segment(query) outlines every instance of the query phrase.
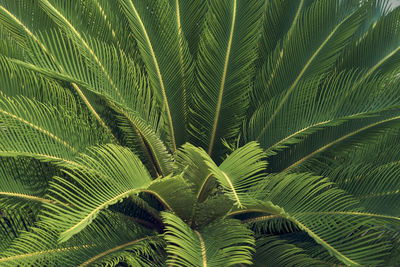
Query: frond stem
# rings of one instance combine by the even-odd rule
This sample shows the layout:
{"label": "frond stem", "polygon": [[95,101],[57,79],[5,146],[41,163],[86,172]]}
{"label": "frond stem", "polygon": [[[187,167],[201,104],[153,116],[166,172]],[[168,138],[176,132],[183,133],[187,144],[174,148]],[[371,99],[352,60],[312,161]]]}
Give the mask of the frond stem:
{"label": "frond stem", "polygon": [[111,249],[105,251],[91,258],[80,265],[79,265],[80,267],[87,266],[100,258],[105,256],[109,254],[133,245],[140,242],[151,238],[153,236],[148,236],[143,238],[142,238],[131,241],[121,245],[115,247]]}
{"label": "frond stem", "polygon": [[223,95],[225,86],[226,79],[228,66],[230,55],[233,37],[234,30],[235,28],[237,8],[237,0],[234,0],[233,14],[232,18],[232,22],[230,30],[228,45],[225,60],[222,77],[220,86],[219,91],[218,101],[216,109],[216,113],[215,116],[209,145],[208,154],[211,155],[213,148],[215,140],[218,123],[221,110],[222,100]]}
{"label": "frond stem", "polygon": [[297,166],[311,157],[321,152],[338,143],[348,138],[361,132],[366,130],[384,123],[400,119],[400,115],[395,117],[389,118],[384,120],[373,123],[357,130],[343,136],[316,150],[299,160],[289,166],[281,172],[285,172]]}

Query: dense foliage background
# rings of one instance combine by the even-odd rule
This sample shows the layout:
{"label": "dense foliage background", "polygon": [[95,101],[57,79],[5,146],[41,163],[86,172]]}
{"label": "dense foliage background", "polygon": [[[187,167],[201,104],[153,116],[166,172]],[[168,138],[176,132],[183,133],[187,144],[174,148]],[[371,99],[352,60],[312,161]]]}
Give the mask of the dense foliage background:
{"label": "dense foliage background", "polygon": [[400,8],[389,9],[390,1],[330,0],[117,0],[0,0],[0,266],[247,266],[395,266],[399,263],[400,183]]}

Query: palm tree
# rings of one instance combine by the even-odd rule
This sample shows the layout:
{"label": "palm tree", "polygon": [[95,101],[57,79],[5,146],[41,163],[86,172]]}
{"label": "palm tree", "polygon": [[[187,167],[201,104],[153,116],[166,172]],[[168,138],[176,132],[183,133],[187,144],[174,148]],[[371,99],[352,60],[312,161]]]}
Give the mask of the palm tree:
{"label": "palm tree", "polygon": [[394,266],[399,258],[400,188],[400,63],[400,9],[390,10],[388,1],[330,0],[192,0],[188,1],[170,0],[0,0],[0,266],[244,266],[252,264],[256,266]]}

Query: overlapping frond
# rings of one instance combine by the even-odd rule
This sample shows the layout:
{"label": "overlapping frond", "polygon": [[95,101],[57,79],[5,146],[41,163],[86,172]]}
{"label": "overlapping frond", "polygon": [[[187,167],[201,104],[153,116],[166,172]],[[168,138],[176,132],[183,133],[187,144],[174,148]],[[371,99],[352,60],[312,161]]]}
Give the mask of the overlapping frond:
{"label": "overlapping frond", "polygon": [[136,194],[147,187],[150,183],[151,179],[148,172],[135,154],[126,148],[110,145],[95,147],[89,150],[88,154],[82,154],[77,161],[86,168],[82,169],[78,168],[70,171],[65,171],[66,177],[54,177],[52,182],[50,183],[49,196],[55,203],[46,203],[42,218],[49,226],[56,230],[60,231],[60,240],[64,242],[83,229],[98,215],[100,211],[117,202],[132,195]]}
{"label": "overlapping frond", "polygon": [[306,253],[303,249],[287,241],[276,236],[266,236],[256,240],[256,252],[254,256],[254,264],[259,267],[266,266],[290,266],[294,267],[301,266],[305,267],[312,266],[326,266],[325,263],[312,257]]}
{"label": "overlapping frond", "polygon": [[325,73],[334,66],[334,64],[344,47],[348,44],[363,18],[364,10],[359,8],[359,1],[342,1],[328,0],[326,1],[315,1],[303,12],[301,12],[299,20],[293,30],[288,33],[291,37],[284,40],[283,44],[277,46],[260,77],[256,78],[254,90],[253,106],[257,106],[270,100],[274,97],[278,97],[276,107],[267,117],[262,128],[258,132],[256,136],[257,140],[264,135],[266,130],[273,125],[271,124],[286,105],[292,93],[296,91],[300,82],[316,75],[321,75]]}
{"label": "overlapping frond", "polygon": [[[258,137],[262,145],[266,150],[267,154],[272,155],[288,146],[299,142],[311,134],[325,128],[329,127],[333,128],[346,122],[367,117],[376,116],[381,111],[392,107],[399,104],[399,97],[396,93],[399,86],[398,81],[387,82],[388,76],[378,77],[367,83],[359,84],[359,79],[363,77],[366,72],[362,72],[354,70],[338,73],[334,73],[326,77],[319,76],[309,80],[300,83],[296,90],[288,99],[286,105],[282,108],[282,112],[277,115],[269,128],[266,128],[262,135],[256,136],[265,125],[265,122],[269,117],[278,107],[280,97],[275,98],[261,106],[254,114],[249,122],[248,132],[250,140]],[[353,90],[356,84],[358,90]]]}
{"label": "overlapping frond", "polygon": [[[43,55],[37,63],[41,66],[45,62],[50,62],[50,69],[56,69],[57,72],[62,72],[58,76],[64,78],[67,76],[64,69],[56,59],[56,55],[50,54],[48,49],[39,38],[39,34],[32,31],[29,26],[33,20],[30,18],[26,21],[26,15],[31,13],[44,14],[37,2],[34,3],[31,9],[27,8],[27,6],[19,1],[14,1],[15,5],[11,5],[11,10],[17,9],[18,17],[10,13],[10,11],[3,6],[1,6],[1,17],[5,17],[2,24],[7,31],[12,36],[6,39],[20,39],[20,44],[23,49],[22,55],[17,58],[25,60],[27,54],[36,55],[36,56]],[[111,131],[100,117],[78,85],[72,81],[73,79],[69,78],[68,82],[72,82],[72,86],[84,103],[88,109],[112,137],[113,135]],[[48,25],[42,21],[46,21],[51,23],[51,20],[41,18],[39,14],[39,25]],[[30,69],[36,71],[40,70],[43,72],[49,73],[49,69],[43,70],[32,65]],[[12,54],[6,53],[7,56],[15,56]],[[46,30],[52,29],[54,27],[47,27]],[[25,10],[27,12],[21,12],[21,10]],[[36,51],[32,48],[36,47]],[[26,63],[22,66],[26,67]],[[25,18],[25,22],[22,18],[21,17]],[[32,49],[35,51],[32,54]],[[20,62],[20,64],[24,62]]]}
{"label": "overlapping frond", "polygon": [[[59,108],[33,100],[22,97],[14,98],[1,97],[0,102],[1,129],[0,134],[0,151],[1,156],[28,156],[40,159],[46,161],[70,161],[74,159],[80,151],[82,151],[88,146],[106,142],[108,139],[96,125],[88,122],[87,117],[77,114],[76,110],[69,110],[65,108]],[[98,135],[94,135],[90,132],[94,131],[98,131]]]}
{"label": "overlapping frond", "polygon": [[[294,30],[296,25],[299,21],[301,12],[306,8],[309,1],[305,0],[295,2],[288,0],[281,1],[277,0],[270,1],[266,1],[265,6],[265,10],[263,11],[263,15],[261,31],[261,35],[259,41],[259,66],[263,66],[279,42],[284,39],[285,35],[287,34],[286,38],[291,38],[291,33],[287,33]],[[256,70],[261,71],[262,69]]]}
{"label": "overlapping frond", "polygon": [[167,260],[167,263],[178,266],[231,266],[237,264],[251,264],[251,256],[254,244],[254,239],[250,230],[240,223],[240,221],[229,219],[221,220],[203,227],[197,230],[193,230],[183,221],[178,217],[169,213],[163,213],[163,218],[166,225],[166,229],[165,238],[168,243],[166,249],[170,256]]}
{"label": "overlapping frond", "polygon": [[265,199],[284,209],[285,213],[284,217],[291,221],[327,250],[340,260],[346,264],[357,266],[378,264],[389,251],[388,245],[384,240],[380,239],[381,230],[377,227],[378,224],[374,217],[363,212],[357,200],[336,187],[326,179],[315,177],[309,174],[292,174],[288,175],[283,174],[272,176],[266,185],[265,190],[268,192]]}
{"label": "overlapping frond", "polygon": [[0,57],[0,83],[1,93],[11,97],[22,95],[28,98],[33,98],[41,102],[51,104],[55,106],[64,106],[68,108],[75,109],[79,108],[78,99],[72,94],[70,90],[63,87],[58,83],[45,77],[38,75],[34,72],[20,67],[5,57]]}
{"label": "overlapping frond", "polygon": [[159,259],[156,250],[162,246],[162,241],[153,233],[144,229],[139,225],[121,216],[109,213],[102,213],[90,226],[67,242],[58,245],[55,238],[57,233],[44,228],[36,228],[34,232],[24,234],[10,247],[5,252],[1,253],[0,262],[2,266],[13,266],[23,264],[28,264],[31,266],[42,266],[47,265],[54,266],[58,265],[69,266],[97,266],[127,261],[134,262],[142,266],[151,265],[147,258],[153,257],[156,263]]}
{"label": "overlapping frond", "polygon": [[[165,145],[162,141],[158,132],[157,134],[157,125],[151,125],[151,122],[158,122],[159,120],[158,114],[153,110],[151,111],[146,120],[141,116],[136,114],[114,106],[114,109],[117,113],[118,127],[123,131],[125,145],[141,152],[140,154],[143,160],[153,171],[156,176],[167,176],[174,171],[174,164],[172,156],[168,151]],[[145,108],[140,110],[143,111],[147,109]],[[148,106],[151,110],[152,106]]]}
{"label": "overlapping frond", "polygon": [[207,1],[197,0],[192,1],[176,0],[170,0],[171,5],[174,9],[179,10],[179,19],[178,17],[178,13],[176,10],[177,21],[179,20],[180,25],[182,33],[186,38],[188,44],[188,48],[192,56],[196,57],[197,55],[200,37],[203,31],[205,17],[208,7]]}
{"label": "overlapping frond", "polygon": [[185,130],[187,127],[188,99],[190,90],[192,90],[193,82],[192,62],[185,37],[182,31],[182,24],[180,18],[180,12],[179,3],[174,5],[175,11],[168,1],[164,0],[144,1],[121,0],[120,2],[128,20],[134,37],[137,41],[139,50],[149,76],[149,80],[153,90],[162,104],[168,126],[172,144],[171,150],[175,151],[177,146],[183,144],[185,137]]}
{"label": "overlapping frond", "polygon": [[346,49],[339,62],[338,67],[340,69],[359,68],[368,70],[363,79],[368,79],[374,74],[378,72],[383,73],[389,73],[399,68],[398,66],[400,47],[399,43],[400,41],[398,33],[400,29],[398,23],[400,13],[400,9],[398,8],[383,16],[382,15],[360,40],[354,40],[353,44]]}
{"label": "overlapping frond", "polygon": [[278,158],[286,158],[285,163],[279,160],[273,162],[277,165],[271,164],[271,169],[278,170],[293,171],[303,167],[307,168],[313,161],[330,153],[347,151],[372,142],[376,142],[381,135],[393,129],[398,129],[400,116],[398,108],[385,110],[376,114],[372,117],[363,118],[346,122],[333,128],[327,128],[309,136],[304,142],[294,145],[291,149],[280,154]]}
{"label": "overlapping frond", "polygon": [[[223,1],[212,1],[207,12],[204,32],[201,36],[197,64],[198,82],[199,86],[194,95],[194,105],[192,109],[192,118],[190,131],[196,144],[206,148],[210,156],[214,148],[219,152],[222,147],[219,139],[224,138],[230,141],[238,135],[242,120],[248,104],[248,91],[254,71],[253,65],[257,55],[256,48],[258,28],[261,21],[262,1],[247,2],[238,0],[229,2]],[[215,156],[220,156],[220,152]]]}

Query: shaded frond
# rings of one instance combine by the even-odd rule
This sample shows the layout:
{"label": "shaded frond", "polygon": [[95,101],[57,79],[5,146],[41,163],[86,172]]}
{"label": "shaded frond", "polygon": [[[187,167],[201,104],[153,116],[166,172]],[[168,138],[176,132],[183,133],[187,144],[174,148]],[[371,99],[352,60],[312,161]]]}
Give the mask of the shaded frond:
{"label": "shaded frond", "polygon": [[205,15],[207,11],[208,7],[207,1],[197,0],[192,1],[178,0],[170,0],[171,6],[175,8],[179,8],[179,17],[182,33],[186,38],[188,44],[188,48],[192,56],[196,57],[198,52],[199,40],[203,30],[204,26]]}
{"label": "shaded frond", "polygon": [[266,236],[256,240],[256,252],[254,256],[254,262],[255,266],[290,266],[294,267],[301,266],[305,267],[312,266],[326,266],[326,264],[312,257],[306,253],[303,249],[296,246],[292,244],[286,240],[282,239],[277,236]]}
{"label": "shaded frond", "polygon": [[318,76],[326,73],[334,64],[343,49],[350,41],[354,33],[358,28],[365,14],[365,10],[359,7],[359,1],[347,1],[326,0],[322,1],[315,1],[306,9],[300,13],[299,21],[289,33],[291,37],[284,40],[281,45],[277,46],[260,75],[255,81],[253,106],[257,107],[263,103],[270,100],[274,97],[278,97],[276,108],[268,116],[262,129],[258,132],[257,137],[262,136],[279,114],[286,105],[292,93],[296,91],[300,82],[314,76]]}
{"label": "shaded frond", "polygon": [[[158,122],[159,119],[156,112],[151,111],[147,119],[142,119],[141,116],[132,112],[128,112],[120,108],[114,106],[113,108],[117,113],[118,126],[122,130],[126,146],[133,148],[137,151],[141,152],[140,154],[146,163],[152,166],[154,173],[158,176],[167,176],[173,172],[174,168],[174,164],[172,156],[167,150],[167,149],[157,132],[157,125],[151,125],[150,122]],[[145,109],[141,109],[142,112]]]}
{"label": "shaded frond", "polygon": [[144,192],[149,192],[161,200],[165,207],[171,211],[173,211],[176,215],[185,220],[189,219],[192,213],[193,206],[195,202],[195,197],[189,186],[185,180],[180,176],[170,176],[154,180],[148,187]]}
{"label": "shaded frond", "polygon": [[265,198],[285,210],[286,218],[291,221],[337,258],[346,264],[357,266],[364,265],[374,265],[380,263],[388,251],[389,247],[385,240],[380,238],[381,230],[376,226],[380,224],[372,216],[365,216],[357,200],[336,187],[326,179],[318,177],[314,177],[309,174],[289,174],[291,175],[279,174],[281,175],[272,176],[264,189],[268,192]]}
{"label": "shaded frond", "polygon": [[[28,264],[31,266],[42,266],[50,264],[52,266],[60,265],[67,266],[99,266],[121,260],[135,260],[139,263],[149,264],[147,258],[153,256],[155,260],[157,257],[157,251],[152,248],[159,248],[162,243],[158,237],[154,234],[141,228],[139,225],[114,214],[107,213],[103,213],[89,226],[83,231],[68,241],[58,245],[55,238],[57,233],[44,228],[36,228],[34,232],[22,235],[7,251],[2,253],[0,257],[0,262],[2,266],[14,266],[20,264]],[[133,253],[127,255],[128,251]]]}

